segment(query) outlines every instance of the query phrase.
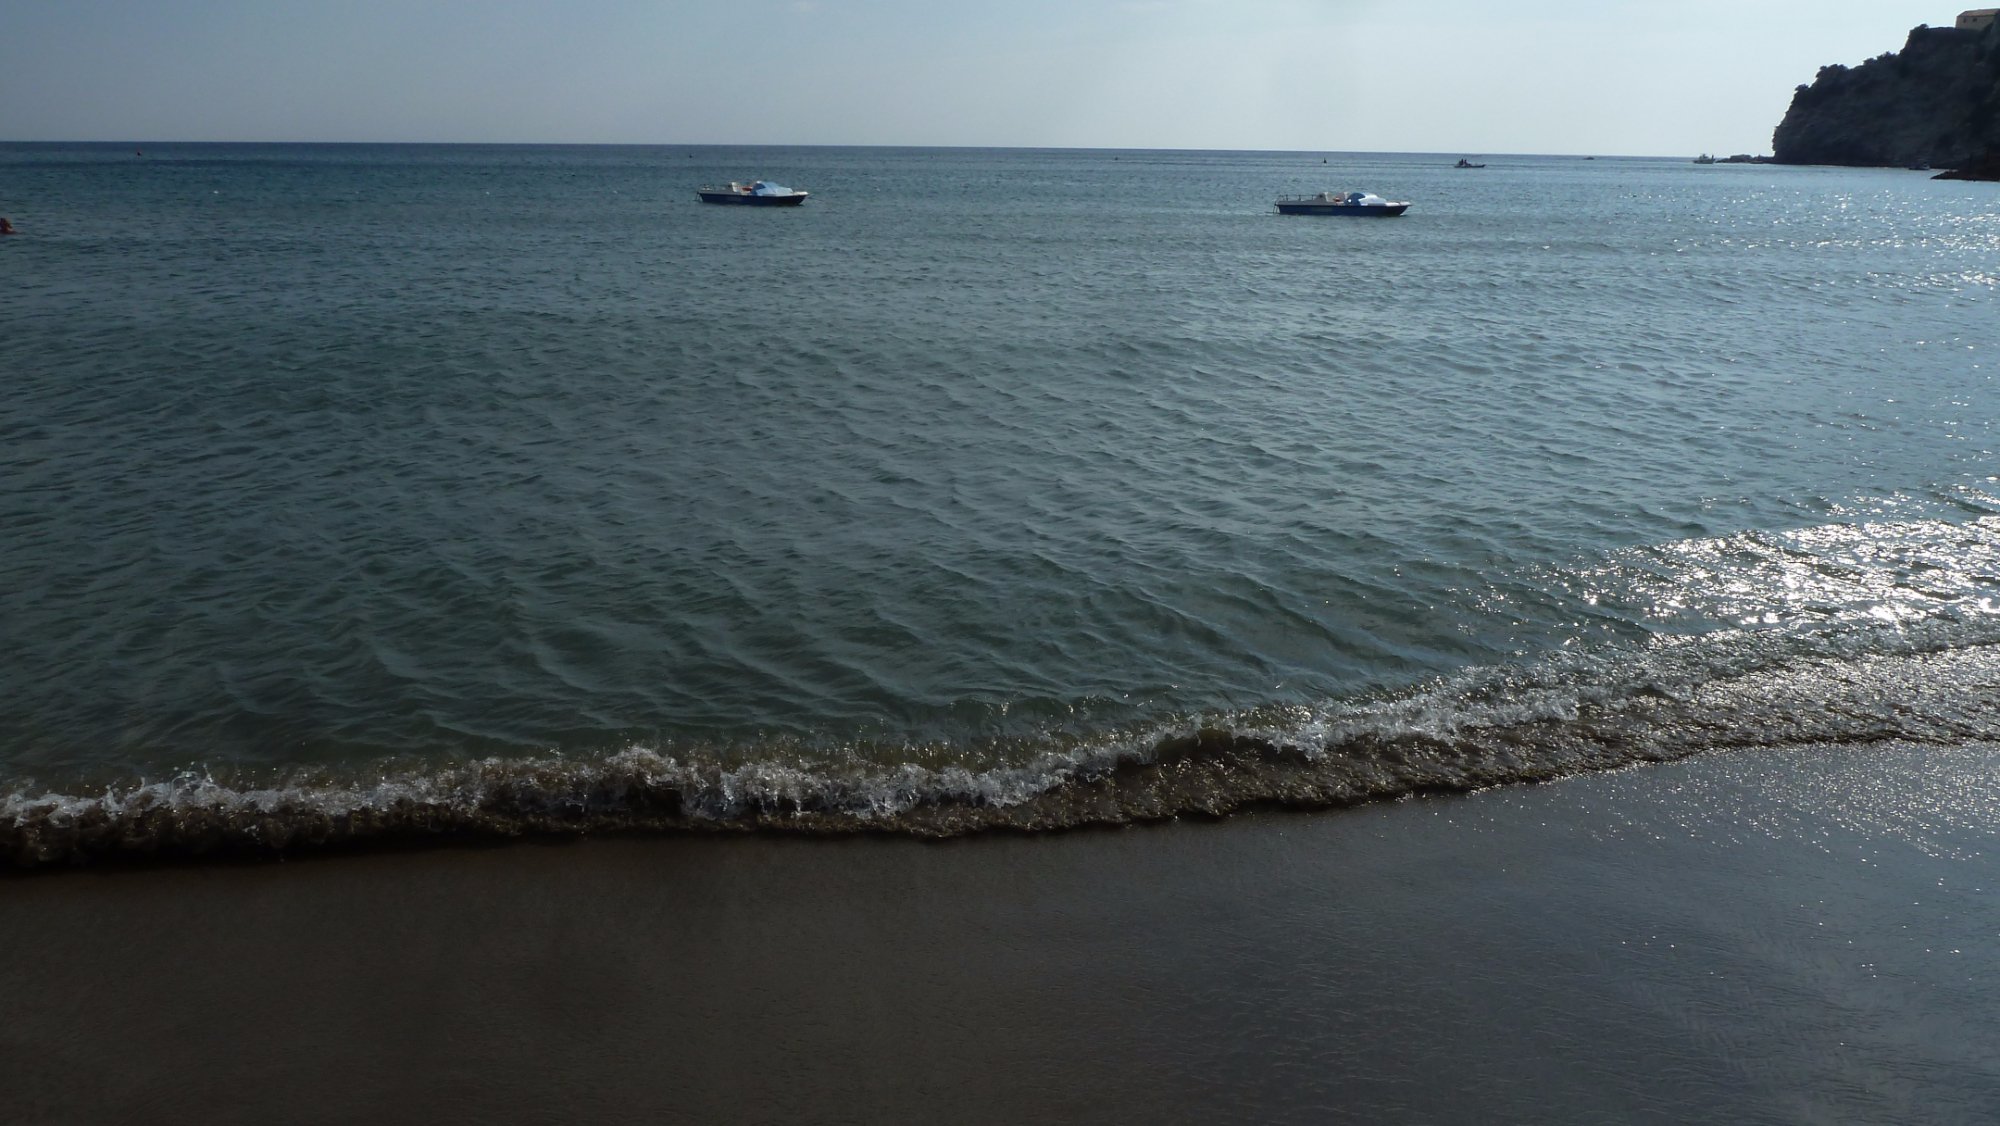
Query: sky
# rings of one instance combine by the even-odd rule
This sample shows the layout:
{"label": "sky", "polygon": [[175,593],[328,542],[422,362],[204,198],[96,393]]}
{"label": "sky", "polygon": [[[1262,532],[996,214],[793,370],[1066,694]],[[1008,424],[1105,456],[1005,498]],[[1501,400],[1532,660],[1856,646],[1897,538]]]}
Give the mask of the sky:
{"label": "sky", "polygon": [[1657,155],[1764,153],[1796,87],[1827,63],[1853,64],[1900,47],[1914,25],[1951,25],[1961,6],[1894,0],[1432,0],[534,0],[0,0],[0,140],[452,142],[989,146]]}

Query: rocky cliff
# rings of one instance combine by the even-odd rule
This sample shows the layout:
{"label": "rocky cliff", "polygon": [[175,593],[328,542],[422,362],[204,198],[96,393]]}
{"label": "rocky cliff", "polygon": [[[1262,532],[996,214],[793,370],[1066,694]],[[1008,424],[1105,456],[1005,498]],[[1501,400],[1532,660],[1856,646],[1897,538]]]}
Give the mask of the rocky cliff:
{"label": "rocky cliff", "polygon": [[1912,31],[1902,51],[1885,54],[1852,68],[1839,65],[1823,67],[1812,84],[1799,86],[1789,109],[1772,138],[1776,162],[1808,164],[1962,167],[2000,149],[2000,23],[1979,31],[1921,27]]}

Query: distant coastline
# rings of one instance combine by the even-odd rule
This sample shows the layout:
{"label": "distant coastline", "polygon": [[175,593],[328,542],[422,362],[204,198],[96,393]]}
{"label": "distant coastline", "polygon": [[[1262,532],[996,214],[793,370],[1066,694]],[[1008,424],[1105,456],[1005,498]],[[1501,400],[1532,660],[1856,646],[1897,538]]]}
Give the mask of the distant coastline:
{"label": "distant coastline", "polygon": [[1963,178],[1989,178],[1977,170],[1992,167],[1994,154],[2000,153],[2000,24],[1962,18],[1960,27],[1912,29],[1901,52],[1889,52],[1851,68],[1838,64],[1822,67],[1811,84],[1798,86],[1788,111],[1772,136],[1776,163],[1957,169]]}
{"label": "distant coastline", "polygon": [[[171,160],[185,151],[229,149],[378,150],[417,149],[462,150],[542,150],[559,151],[612,150],[665,151],[677,156],[706,152],[781,151],[811,152],[956,153],[970,152],[1100,154],[1180,154],[1207,157],[1233,154],[1310,157],[1315,164],[1324,158],[1407,158],[1427,164],[1439,159],[1448,164],[1458,155],[1454,150],[1370,150],[1167,147],[968,145],[902,145],[753,142],[606,141],[602,142],[522,141],[193,140],[12,139],[0,138],[0,149],[33,150],[98,149],[126,160]],[[1482,160],[1527,161],[1611,160],[1686,164],[1685,152],[1492,152],[1482,155]],[[1712,163],[1784,163],[1769,155],[1738,154],[1713,158]]]}

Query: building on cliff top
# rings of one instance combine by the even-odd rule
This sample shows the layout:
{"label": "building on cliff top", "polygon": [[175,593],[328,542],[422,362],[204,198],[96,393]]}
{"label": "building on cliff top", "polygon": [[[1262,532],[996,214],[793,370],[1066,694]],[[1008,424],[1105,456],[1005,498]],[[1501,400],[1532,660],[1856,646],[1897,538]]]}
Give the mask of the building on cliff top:
{"label": "building on cliff top", "polygon": [[1955,26],[1958,30],[1982,31],[1993,25],[2000,14],[2000,9],[1966,10],[1958,15]]}

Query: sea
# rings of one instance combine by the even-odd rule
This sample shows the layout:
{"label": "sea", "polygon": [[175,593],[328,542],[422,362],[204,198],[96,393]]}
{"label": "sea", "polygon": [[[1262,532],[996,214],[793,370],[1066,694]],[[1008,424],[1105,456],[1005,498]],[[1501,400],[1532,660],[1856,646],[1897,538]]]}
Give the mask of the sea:
{"label": "sea", "polygon": [[[630,831],[954,834],[1106,825],[1485,789],[1685,758],[1815,746],[1979,748],[2000,737],[2000,210],[1993,187],[1896,170],[1693,164],[1684,159],[1530,157],[1289,152],[146,143],[0,145],[0,390],[0,856],[11,867]],[[1412,203],[1396,220],[1279,216],[1278,196],[1359,189]],[[761,177],[811,192],[797,209],[703,206],[697,186]]]}

